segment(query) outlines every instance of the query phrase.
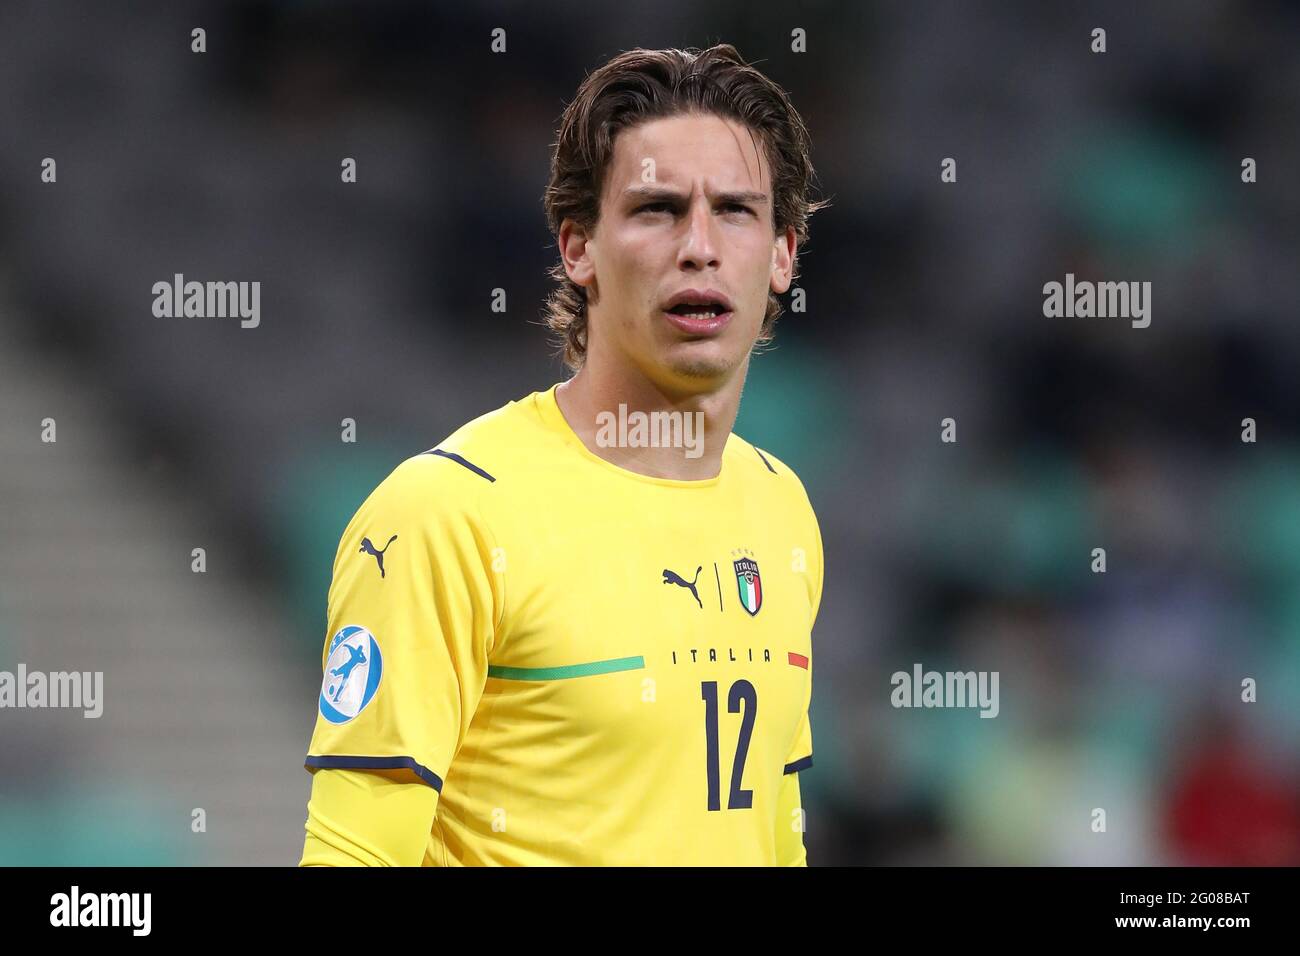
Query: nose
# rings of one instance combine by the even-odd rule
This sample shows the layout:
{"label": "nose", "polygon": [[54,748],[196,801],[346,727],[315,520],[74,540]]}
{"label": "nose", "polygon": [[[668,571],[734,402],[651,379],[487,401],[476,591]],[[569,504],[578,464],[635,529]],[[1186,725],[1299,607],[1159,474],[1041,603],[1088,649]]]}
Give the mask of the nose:
{"label": "nose", "polygon": [[686,232],[678,256],[678,267],[684,269],[696,269],[717,268],[719,264],[717,240],[714,231],[714,218],[706,198],[700,196],[692,205],[685,224]]}

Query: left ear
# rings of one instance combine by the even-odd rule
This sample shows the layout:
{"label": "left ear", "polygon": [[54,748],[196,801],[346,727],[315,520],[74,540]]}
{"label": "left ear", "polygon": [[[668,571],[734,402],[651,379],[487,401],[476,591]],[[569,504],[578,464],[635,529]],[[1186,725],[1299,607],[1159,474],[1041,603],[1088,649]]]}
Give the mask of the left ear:
{"label": "left ear", "polygon": [[774,239],[770,281],[772,291],[778,294],[784,294],[789,288],[793,279],[795,261],[797,253],[797,241],[794,227],[787,227],[784,234]]}

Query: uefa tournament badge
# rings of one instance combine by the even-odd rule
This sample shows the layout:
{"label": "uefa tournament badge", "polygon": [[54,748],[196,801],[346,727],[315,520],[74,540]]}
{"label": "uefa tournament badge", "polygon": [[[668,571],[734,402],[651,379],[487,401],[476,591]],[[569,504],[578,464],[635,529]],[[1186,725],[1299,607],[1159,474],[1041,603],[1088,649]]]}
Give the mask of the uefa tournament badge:
{"label": "uefa tournament badge", "polygon": [[374,697],[382,678],[382,658],[378,642],[369,630],[356,624],[340,628],[331,641],[319,699],[319,711],[324,718],[335,725],[345,723],[356,717]]}
{"label": "uefa tournament badge", "polygon": [[758,613],[762,605],[762,588],[760,572],[757,562],[750,557],[744,557],[733,561],[739,591],[740,601],[745,610],[752,616]]}

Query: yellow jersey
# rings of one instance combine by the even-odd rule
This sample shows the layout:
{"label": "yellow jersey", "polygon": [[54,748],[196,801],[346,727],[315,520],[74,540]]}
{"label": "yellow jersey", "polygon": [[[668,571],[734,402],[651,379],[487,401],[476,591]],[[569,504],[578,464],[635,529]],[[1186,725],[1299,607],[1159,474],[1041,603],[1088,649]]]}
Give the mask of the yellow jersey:
{"label": "yellow jersey", "polygon": [[423,865],[806,865],[798,772],[811,765],[812,630],[823,588],[823,551],[818,524],[802,483],[783,462],[731,433],[715,479],[669,480],[628,471],[593,454],[565,421],[552,386],[469,422],[431,451],[404,460],[367,498],[344,531],[333,567],[318,713],[306,768],[362,771],[432,789],[436,810],[423,843]]}

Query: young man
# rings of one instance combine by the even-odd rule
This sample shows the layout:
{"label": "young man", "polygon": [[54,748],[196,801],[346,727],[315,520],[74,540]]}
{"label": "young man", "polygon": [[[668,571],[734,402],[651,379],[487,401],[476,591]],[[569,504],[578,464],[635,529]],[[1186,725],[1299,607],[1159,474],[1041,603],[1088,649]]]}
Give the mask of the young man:
{"label": "young man", "polygon": [[334,566],[319,713],[306,764],[314,774],[302,865],[739,865],[805,865],[798,772],[811,765],[811,632],[823,589],[822,547],[818,525],[801,482],[780,460],[731,434],[753,346],[768,338],[806,233],[812,172],[806,128],[781,89],[722,44],[702,52],[635,50],[619,55],[587,78],[563,116],[544,205],[561,254],[548,321],[563,336],[572,379],[471,421],[430,451],[404,461],[366,500],[344,532]]}

